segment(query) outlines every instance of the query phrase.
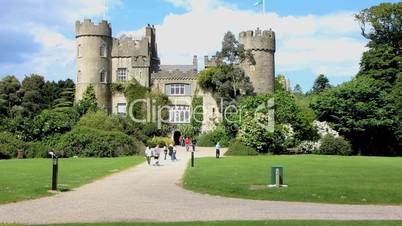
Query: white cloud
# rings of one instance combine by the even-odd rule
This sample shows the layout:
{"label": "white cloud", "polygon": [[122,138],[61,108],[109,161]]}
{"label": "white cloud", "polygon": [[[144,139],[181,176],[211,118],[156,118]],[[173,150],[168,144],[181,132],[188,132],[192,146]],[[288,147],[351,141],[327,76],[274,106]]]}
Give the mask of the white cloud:
{"label": "white cloud", "polygon": [[276,32],[277,40],[277,72],[285,72],[301,70],[309,70],[315,73],[323,73],[333,76],[342,76],[349,77],[357,72],[360,58],[366,44],[364,40],[358,37],[360,30],[357,23],[354,19],[353,12],[337,12],[323,16],[312,15],[300,16],[280,16],[274,13],[262,15],[250,10],[242,10],[215,0],[166,0],[177,6],[188,10],[183,14],[170,14],[166,16],[162,24],[157,26],[157,37],[159,53],[163,64],[191,64],[191,56],[195,54],[201,56],[214,53],[219,50],[224,33],[229,30],[235,33],[245,30],[252,30],[257,28],[266,29],[272,28]]}

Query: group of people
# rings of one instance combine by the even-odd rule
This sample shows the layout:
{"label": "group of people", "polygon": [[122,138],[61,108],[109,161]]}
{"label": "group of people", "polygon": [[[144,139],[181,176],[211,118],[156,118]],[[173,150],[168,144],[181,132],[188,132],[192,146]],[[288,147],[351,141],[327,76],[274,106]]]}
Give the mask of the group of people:
{"label": "group of people", "polygon": [[196,139],[194,137],[192,140],[188,137],[184,138],[181,134],[179,138],[179,144],[180,142],[181,146],[185,146],[187,153],[190,149],[190,147],[192,147],[192,151],[195,152],[195,148],[197,143]]}
{"label": "group of people", "polygon": [[154,148],[152,148],[147,145],[146,144],[145,155],[148,165],[151,165],[152,161],[153,158],[155,162],[153,164],[154,166],[158,166],[160,165],[159,161],[161,157],[162,151],[163,149],[164,156],[164,160],[167,160],[167,155],[169,155],[172,162],[177,160],[176,154],[178,153],[174,144],[171,144],[168,146],[160,147],[162,146],[158,145]]}

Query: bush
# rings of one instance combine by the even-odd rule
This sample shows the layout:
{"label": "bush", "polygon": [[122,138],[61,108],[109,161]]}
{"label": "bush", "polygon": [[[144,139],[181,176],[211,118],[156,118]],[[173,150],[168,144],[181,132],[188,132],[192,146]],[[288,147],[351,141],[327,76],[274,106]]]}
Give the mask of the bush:
{"label": "bush", "polygon": [[24,147],[24,142],[16,138],[16,136],[11,133],[5,132],[1,132],[0,135],[0,159],[7,159],[16,157],[17,150],[19,149],[23,149]]}
{"label": "bush", "polygon": [[143,144],[134,138],[127,135],[121,132],[111,131],[113,132],[99,130],[85,127],[76,127],[76,128],[60,137],[59,143],[56,147],[56,150],[64,152],[65,157],[79,156],[86,157],[111,157],[135,155],[141,152],[144,148]]}
{"label": "bush", "polygon": [[317,154],[336,155],[350,155],[352,154],[352,150],[350,142],[346,140],[342,137],[334,137],[330,135],[326,135],[325,137],[321,139],[321,144]]}
{"label": "bush", "polygon": [[230,139],[230,138],[225,131],[225,129],[224,127],[220,125],[213,131],[208,133],[204,133],[198,136],[197,139],[197,145],[201,147],[211,147],[215,146],[215,145],[218,141],[222,147],[226,147],[229,145]]}
{"label": "bush", "polygon": [[122,131],[123,129],[119,119],[118,116],[114,115],[110,115],[103,111],[99,110],[95,112],[89,112],[83,116],[82,116],[77,125],[83,127],[91,128],[96,129],[107,131]]}
{"label": "bush", "polygon": [[47,137],[57,133],[61,134],[71,130],[79,119],[79,115],[78,111],[74,108],[70,107],[64,107],[62,108],[58,108],[50,110],[45,110],[40,113],[35,119],[36,126],[39,130],[39,134],[41,138]]}
{"label": "bush", "polygon": [[303,141],[299,144],[298,148],[300,152],[306,154],[317,153],[319,149],[320,145],[320,143],[319,142],[309,141]]}
{"label": "bush", "polygon": [[172,139],[168,137],[158,137],[156,136],[152,138],[148,140],[147,139],[147,144],[151,147],[157,147],[155,146],[160,145],[160,147],[163,147],[174,143]]}
{"label": "bush", "polygon": [[43,142],[29,142],[31,143],[26,143],[24,151],[25,151],[25,157],[30,158],[44,158],[48,157],[48,151],[50,148],[50,146],[49,146]]}
{"label": "bush", "polygon": [[230,143],[228,150],[225,154],[227,156],[243,156],[258,155],[258,153],[255,148],[250,147],[245,145],[238,140],[235,140]]}

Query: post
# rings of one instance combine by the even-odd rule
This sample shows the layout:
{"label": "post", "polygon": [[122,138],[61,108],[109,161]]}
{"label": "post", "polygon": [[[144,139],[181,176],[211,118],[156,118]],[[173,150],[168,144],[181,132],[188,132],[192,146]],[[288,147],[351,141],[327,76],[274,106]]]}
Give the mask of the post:
{"label": "post", "polygon": [[58,173],[58,158],[57,156],[53,156],[53,165],[52,182],[52,189],[53,191],[57,191],[57,187]]}
{"label": "post", "polygon": [[194,151],[191,151],[191,167],[194,167]]}

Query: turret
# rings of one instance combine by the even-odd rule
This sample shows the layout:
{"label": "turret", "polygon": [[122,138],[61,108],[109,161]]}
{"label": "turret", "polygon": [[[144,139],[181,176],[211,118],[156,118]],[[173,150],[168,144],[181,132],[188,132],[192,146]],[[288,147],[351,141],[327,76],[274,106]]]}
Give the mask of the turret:
{"label": "turret", "polygon": [[216,67],[217,65],[216,60],[217,60],[215,56],[212,56],[210,59],[208,56],[204,56],[204,68],[207,69],[211,67]]}
{"label": "turret", "polygon": [[239,42],[244,45],[246,50],[250,50],[253,54],[256,63],[257,64],[253,65],[249,62],[245,62],[241,65],[245,72],[249,77],[254,87],[255,93],[269,93],[274,91],[275,65],[275,50],[276,52],[275,33],[271,30],[267,30],[261,31],[259,28],[255,31],[251,31],[241,32],[239,35]]}
{"label": "turret", "polygon": [[111,63],[112,41],[112,30],[110,25],[107,21],[103,21],[96,25],[90,19],[86,19],[82,22],[78,21],[76,23],[76,34],[77,56],[77,70],[76,101],[80,100],[87,87],[91,84],[94,86],[98,103],[98,106],[110,112],[111,110],[111,93],[108,85],[111,81]]}

